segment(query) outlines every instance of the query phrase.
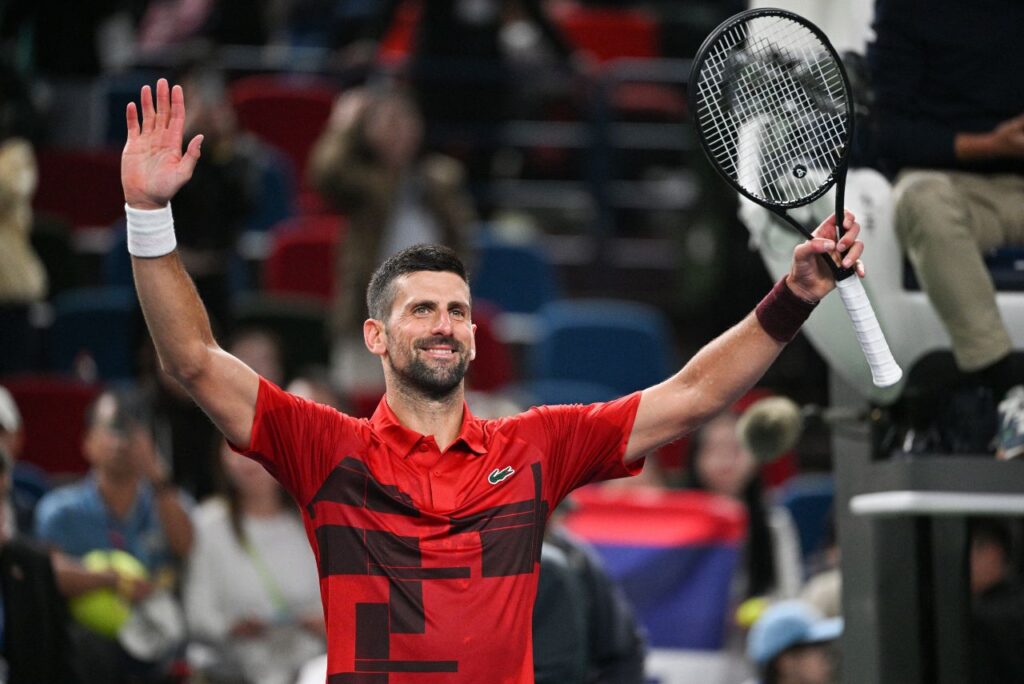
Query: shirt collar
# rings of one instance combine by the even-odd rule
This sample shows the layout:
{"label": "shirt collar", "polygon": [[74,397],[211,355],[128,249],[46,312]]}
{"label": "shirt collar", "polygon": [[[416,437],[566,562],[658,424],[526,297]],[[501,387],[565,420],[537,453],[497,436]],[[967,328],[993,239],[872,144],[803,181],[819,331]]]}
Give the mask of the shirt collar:
{"label": "shirt collar", "polygon": [[[380,401],[370,421],[372,427],[383,436],[389,445],[404,458],[408,457],[425,436],[402,425],[384,396]],[[461,444],[474,455],[479,455],[487,452],[487,447],[482,422],[474,417],[464,400],[461,430],[449,450]]]}

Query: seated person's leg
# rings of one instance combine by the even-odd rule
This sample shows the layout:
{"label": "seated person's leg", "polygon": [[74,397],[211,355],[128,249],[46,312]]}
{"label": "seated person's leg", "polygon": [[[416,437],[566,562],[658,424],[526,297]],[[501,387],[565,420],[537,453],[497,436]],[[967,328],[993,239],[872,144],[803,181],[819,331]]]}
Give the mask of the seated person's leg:
{"label": "seated person's leg", "polygon": [[952,339],[954,356],[961,370],[968,373],[982,370],[1007,357],[1011,349],[1010,339],[996,305],[994,287],[982,254],[1005,243],[1005,235],[997,213],[986,195],[997,193],[998,189],[967,173],[911,170],[900,174],[894,190],[896,231],[921,283]]}

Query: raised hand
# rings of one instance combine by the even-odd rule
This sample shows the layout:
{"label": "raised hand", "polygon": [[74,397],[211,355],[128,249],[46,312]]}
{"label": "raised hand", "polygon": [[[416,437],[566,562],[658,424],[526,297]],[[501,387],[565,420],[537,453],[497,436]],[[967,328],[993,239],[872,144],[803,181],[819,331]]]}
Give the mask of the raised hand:
{"label": "raised hand", "polygon": [[142,122],[140,127],[136,103],[129,103],[126,110],[127,128],[127,141],[122,154],[121,171],[122,184],[126,203],[135,209],[155,209],[165,206],[177,191],[190,179],[199,157],[203,135],[197,135],[190,141],[184,155],[182,150],[185,116],[184,96],[181,87],[176,85],[171,89],[166,79],[160,79],[157,84],[155,106],[149,85],[141,89]]}

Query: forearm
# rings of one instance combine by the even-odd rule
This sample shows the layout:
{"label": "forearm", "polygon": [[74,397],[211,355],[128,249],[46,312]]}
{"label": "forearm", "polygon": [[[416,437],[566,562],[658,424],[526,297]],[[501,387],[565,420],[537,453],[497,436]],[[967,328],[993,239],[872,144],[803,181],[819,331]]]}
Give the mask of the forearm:
{"label": "forearm", "polygon": [[171,376],[186,386],[202,373],[211,353],[216,347],[208,316],[195,288],[176,251],[165,256],[154,258],[132,257],[134,280],[143,313],[162,366]]}
{"label": "forearm", "polygon": [[56,582],[60,593],[66,598],[71,598],[98,589],[108,588],[117,589],[118,575],[113,571],[99,572],[88,570],[77,560],[59,551],[53,551],[51,556]]}
{"label": "forearm", "polygon": [[681,391],[689,395],[686,400],[693,408],[693,414],[683,429],[687,432],[733,404],[761,378],[786,345],[770,336],[754,314],[750,313],[741,321],[701,349],[672,380],[678,382]]}
{"label": "forearm", "polygon": [[177,488],[167,482],[156,489],[156,497],[158,516],[170,549],[179,558],[186,559],[192,549],[193,541],[193,528],[190,517],[182,505]]}

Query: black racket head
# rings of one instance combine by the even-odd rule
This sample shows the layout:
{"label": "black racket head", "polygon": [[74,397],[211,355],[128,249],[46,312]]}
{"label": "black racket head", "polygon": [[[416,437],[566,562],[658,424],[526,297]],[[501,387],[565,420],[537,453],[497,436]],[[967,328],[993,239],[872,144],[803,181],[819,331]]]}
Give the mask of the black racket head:
{"label": "black racket head", "polygon": [[777,211],[808,204],[827,192],[847,166],[853,133],[853,110],[850,84],[838,54],[820,28],[796,14],[781,9],[761,8],[741,12],[722,23],[705,40],[693,61],[688,88],[689,110],[699,141],[710,162],[730,185],[749,199]]}

